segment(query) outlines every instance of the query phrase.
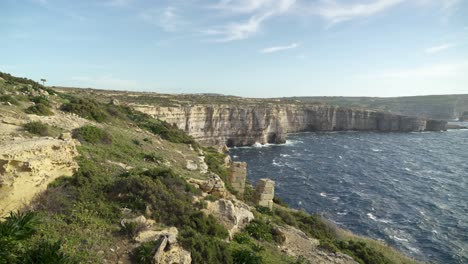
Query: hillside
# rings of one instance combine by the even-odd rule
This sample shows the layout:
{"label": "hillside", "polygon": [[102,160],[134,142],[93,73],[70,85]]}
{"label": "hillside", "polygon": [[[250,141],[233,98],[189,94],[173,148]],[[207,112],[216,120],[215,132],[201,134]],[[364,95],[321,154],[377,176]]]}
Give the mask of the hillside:
{"label": "hillside", "polygon": [[461,118],[464,112],[468,112],[468,94],[462,94],[458,95],[438,95],[422,96],[400,97],[387,98],[377,97],[296,97],[293,99],[306,103],[322,102],[344,107],[352,107],[372,109],[410,116],[414,116],[426,118],[445,120],[453,120]]}
{"label": "hillside", "polygon": [[238,164],[232,163],[225,152],[202,145],[189,135],[170,124],[133,109],[125,104],[122,97],[112,100],[107,97],[91,96],[87,92],[61,90],[57,91],[27,79],[0,74],[0,217],[0,263],[291,263],[417,263],[382,243],[354,235],[339,228],[321,217],[290,209],[277,197],[269,197],[275,202],[270,209],[259,205],[258,190],[248,183],[240,189],[233,180]]}

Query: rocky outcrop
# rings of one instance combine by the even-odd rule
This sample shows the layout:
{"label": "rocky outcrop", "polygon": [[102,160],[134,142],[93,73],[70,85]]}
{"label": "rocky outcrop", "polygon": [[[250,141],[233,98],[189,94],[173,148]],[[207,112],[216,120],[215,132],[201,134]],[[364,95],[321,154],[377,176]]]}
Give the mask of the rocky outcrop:
{"label": "rocky outcrop", "polygon": [[188,182],[195,185],[196,187],[200,188],[203,192],[214,196],[220,198],[225,198],[227,194],[227,191],[225,187],[225,183],[223,181],[219,176],[215,174],[211,174],[208,178],[207,180],[192,179],[188,179]]}
{"label": "rocky outcrop", "polygon": [[249,206],[242,202],[236,199],[232,200],[220,199],[213,202],[207,200],[207,205],[206,209],[203,209],[204,212],[215,217],[229,232],[231,239],[234,234],[238,232],[250,222],[254,219],[254,215],[250,210]]}
{"label": "rocky outcrop", "polygon": [[234,190],[240,195],[242,196],[244,194],[246,178],[247,178],[247,163],[245,162],[232,162],[230,165],[230,170],[229,181]]}
{"label": "rocky outcrop", "polygon": [[301,256],[306,259],[312,263],[325,264],[358,264],[350,256],[343,254],[339,253],[335,253],[324,251],[319,248],[320,242],[316,239],[308,237],[305,233],[291,226],[276,226],[275,230],[279,236],[283,237],[283,241],[279,247],[281,251],[285,253],[290,256],[297,257]]}
{"label": "rocky outcrop", "polygon": [[5,140],[1,142],[0,149],[0,216],[8,214],[10,210],[15,210],[29,203],[36,194],[46,189],[48,184],[60,176],[71,176],[78,167],[74,159],[78,154],[76,147],[78,142],[71,139],[61,140],[50,138],[13,138],[10,140]]}
{"label": "rocky outcrop", "polygon": [[287,133],[311,131],[328,131],[361,130],[390,132],[433,131],[445,130],[446,121],[427,120],[415,117],[409,117],[368,110],[357,110],[320,104],[312,105],[302,105],[286,104],[282,105],[266,104],[244,105],[240,106],[218,104],[220,105],[196,105],[188,107],[166,107],[142,105],[132,105],[133,108],[175,125],[179,128],[186,131],[197,140],[208,145],[218,145],[239,146],[252,145],[256,143],[285,143]]}
{"label": "rocky outcrop", "polygon": [[265,178],[261,178],[257,183],[254,194],[254,199],[257,204],[257,205],[265,207],[272,209],[273,207],[274,190],[275,182],[272,180]]}

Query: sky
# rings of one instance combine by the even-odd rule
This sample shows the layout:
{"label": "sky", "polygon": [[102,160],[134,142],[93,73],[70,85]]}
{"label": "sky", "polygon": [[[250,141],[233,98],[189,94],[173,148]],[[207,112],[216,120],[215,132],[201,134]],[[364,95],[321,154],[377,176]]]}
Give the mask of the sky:
{"label": "sky", "polygon": [[49,85],[170,93],[217,93],[250,97],[317,96],[400,96],[468,93],[468,0],[79,0],[0,0],[0,71],[37,80],[45,78]]}

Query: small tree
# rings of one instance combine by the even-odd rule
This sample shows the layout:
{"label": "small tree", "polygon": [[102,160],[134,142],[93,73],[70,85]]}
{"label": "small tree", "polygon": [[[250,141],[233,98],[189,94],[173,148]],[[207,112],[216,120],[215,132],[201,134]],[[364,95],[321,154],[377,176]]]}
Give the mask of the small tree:
{"label": "small tree", "polygon": [[47,80],[43,78],[39,80],[43,83],[44,86],[45,84],[45,83]]}

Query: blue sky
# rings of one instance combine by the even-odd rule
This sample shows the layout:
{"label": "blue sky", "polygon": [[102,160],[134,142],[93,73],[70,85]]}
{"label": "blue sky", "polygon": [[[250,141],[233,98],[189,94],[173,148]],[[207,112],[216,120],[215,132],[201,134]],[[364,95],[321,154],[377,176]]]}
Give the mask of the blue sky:
{"label": "blue sky", "polygon": [[432,94],[468,93],[468,0],[191,0],[0,0],[0,71],[35,79],[46,78],[49,85],[58,85],[109,89],[149,91],[169,93],[196,93],[209,92],[254,97],[307,96],[396,96]]}

